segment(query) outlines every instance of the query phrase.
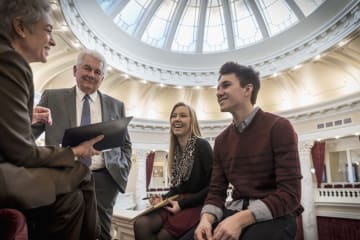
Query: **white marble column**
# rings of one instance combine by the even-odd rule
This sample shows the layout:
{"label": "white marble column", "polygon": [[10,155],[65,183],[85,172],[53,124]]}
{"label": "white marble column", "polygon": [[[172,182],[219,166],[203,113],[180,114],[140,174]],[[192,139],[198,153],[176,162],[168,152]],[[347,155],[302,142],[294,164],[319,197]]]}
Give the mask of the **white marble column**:
{"label": "white marble column", "polygon": [[310,141],[303,141],[299,143],[299,152],[301,168],[302,176],[303,176],[302,183],[302,196],[301,203],[304,208],[304,212],[302,214],[303,229],[304,235],[304,240],[317,240],[318,238],[316,217],[314,197],[314,193],[316,189],[316,180],[311,170],[312,166],[311,153],[311,148],[314,142]]}
{"label": "white marble column", "polygon": [[136,205],[137,205],[136,209],[144,209],[146,206],[146,201],[142,200],[142,198],[146,196],[146,160],[147,154],[151,151],[148,149],[136,149],[137,157],[137,169],[136,188],[135,197]]}

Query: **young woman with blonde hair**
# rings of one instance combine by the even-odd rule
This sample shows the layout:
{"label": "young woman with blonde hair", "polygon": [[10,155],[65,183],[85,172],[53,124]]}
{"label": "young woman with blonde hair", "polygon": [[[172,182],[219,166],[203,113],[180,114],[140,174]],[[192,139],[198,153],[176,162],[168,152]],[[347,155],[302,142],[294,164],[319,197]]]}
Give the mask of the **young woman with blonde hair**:
{"label": "young woman with blonde hair", "polygon": [[140,240],[149,240],[154,239],[169,240],[178,239],[197,224],[200,218],[200,213],[203,203],[208,191],[208,185],[210,180],[212,164],[212,149],[208,141],[200,137],[200,129],[195,111],[188,105],[180,101],[174,105],[170,115],[170,139],[168,161],[171,184],[169,192],[162,196],[158,195],[154,196],[149,200],[152,206],[165,199],[178,194],[178,200],[169,200],[170,204],[156,212],[141,217],[137,219],[134,225],[135,235],[135,239]]}

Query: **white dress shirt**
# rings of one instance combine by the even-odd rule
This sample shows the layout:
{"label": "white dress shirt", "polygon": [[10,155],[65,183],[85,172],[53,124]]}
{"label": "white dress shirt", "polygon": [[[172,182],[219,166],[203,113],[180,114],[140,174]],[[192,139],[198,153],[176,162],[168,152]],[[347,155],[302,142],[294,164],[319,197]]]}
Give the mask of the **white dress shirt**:
{"label": "white dress shirt", "polygon": [[[90,99],[89,98],[90,108],[90,112],[91,124],[96,123],[102,122],[102,114],[101,107],[100,98],[97,91],[89,95]],[[76,85],[76,116],[77,126],[80,126],[82,109],[83,108],[83,104],[85,93],[83,93]],[[95,170],[100,169],[105,167],[104,159],[103,154],[101,154],[92,157],[92,162],[89,168],[92,170]]]}

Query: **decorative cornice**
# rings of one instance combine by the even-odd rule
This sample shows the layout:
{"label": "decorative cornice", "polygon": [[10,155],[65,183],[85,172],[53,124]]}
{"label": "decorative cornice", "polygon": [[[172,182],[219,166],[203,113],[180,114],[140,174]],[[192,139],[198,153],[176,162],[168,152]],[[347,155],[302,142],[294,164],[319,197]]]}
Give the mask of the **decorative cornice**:
{"label": "decorative cornice", "polygon": [[287,118],[293,122],[297,123],[310,120],[314,120],[322,118],[336,116],[343,114],[349,113],[355,110],[360,110],[360,97],[359,93],[355,93],[335,100],[321,103],[312,105],[313,106],[307,106],[302,108],[298,108],[288,111],[278,112],[278,114]]}
{"label": "decorative cornice", "polygon": [[[135,118],[130,122],[129,126],[129,130],[134,132],[143,131],[159,132],[164,133],[169,133],[170,129],[169,124],[167,121],[155,120],[141,119],[139,118]],[[231,121],[232,120],[221,120],[219,121],[200,121],[201,129],[202,133],[203,132],[215,131],[218,132],[222,130],[228,126]]]}
{"label": "decorative cornice", "polygon": [[[238,60],[244,64],[251,65],[261,73],[262,77],[271,75],[277,72],[283,71],[310,59],[332,47],[347,36],[360,27],[360,8],[357,0],[350,1],[338,15],[333,17],[330,22],[325,22],[322,28],[309,36],[297,36],[298,38],[291,39],[290,35],[295,35],[296,28],[292,28],[280,34],[254,46],[225,53],[207,54],[202,56],[196,55],[169,53],[159,49],[160,55],[166,55],[169,61],[157,62],[151,59],[127,52],[127,50],[120,47],[125,44],[119,40],[115,41],[107,39],[121,30],[104,34],[110,26],[101,26],[102,29],[97,29],[89,23],[90,21],[93,25],[98,21],[97,14],[103,14],[100,9],[95,0],[88,1],[84,4],[80,5],[80,1],[68,0],[60,0],[61,6],[66,20],[69,26],[80,41],[88,48],[96,49],[104,54],[110,64],[122,71],[130,74],[138,78],[169,85],[198,86],[212,86],[216,84],[217,80],[219,64],[218,63],[219,59],[234,60]],[[251,59],[252,55],[249,53],[249,49],[253,50],[257,48],[259,52],[271,45],[278,45],[279,39],[283,41],[288,36],[288,46],[281,46],[282,50],[278,51],[274,51],[266,56],[263,54]],[[207,61],[215,60],[212,65],[190,67],[180,66],[180,64],[171,64],[169,59],[188,61],[192,61],[201,64],[201,57]],[[128,37],[126,38],[142,48],[151,48],[138,40]],[[88,19],[84,16],[87,11],[80,11],[80,7],[90,8],[92,10],[88,17],[93,19]],[[333,5],[335,1],[330,1]],[[324,3],[325,6],[329,1]],[[301,26],[302,22],[297,25]]]}
{"label": "decorative cornice", "polygon": [[[301,123],[306,121],[310,121],[317,120],[321,118],[326,118],[336,116],[344,116],[349,115],[354,112],[360,112],[360,97],[358,93],[335,100],[324,103],[317,104],[309,107],[283,112],[277,113],[280,115],[287,118],[294,124]],[[170,129],[169,128],[169,123],[166,121],[134,118],[129,125],[129,129],[132,131],[141,131],[164,132],[168,133]],[[231,119],[223,119],[225,120],[209,121],[199,121],[202,133],[206,133],[213,132],[218,133],[225,128],[231,123]],[[336,129],[330,129],[330,131],[336,131]],[[326,131],[318,130],[318,133]],[[310,139],[315,139],[318,137],[313,137]]]}

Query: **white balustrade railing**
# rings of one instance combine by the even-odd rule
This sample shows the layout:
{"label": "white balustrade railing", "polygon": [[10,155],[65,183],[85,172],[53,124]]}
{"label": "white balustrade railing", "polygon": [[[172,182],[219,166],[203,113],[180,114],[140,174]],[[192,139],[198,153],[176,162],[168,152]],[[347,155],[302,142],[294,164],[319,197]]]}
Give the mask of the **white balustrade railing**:
{"label": "white balustrade railing", "polygon": [[352,204],[359,205],[360,208],[360,188],[318,188],[317,190],[316,188],[315,199],[315,203],[318,204],[324,203],[331,204],[335,204],[339,205],[346,204]]}

